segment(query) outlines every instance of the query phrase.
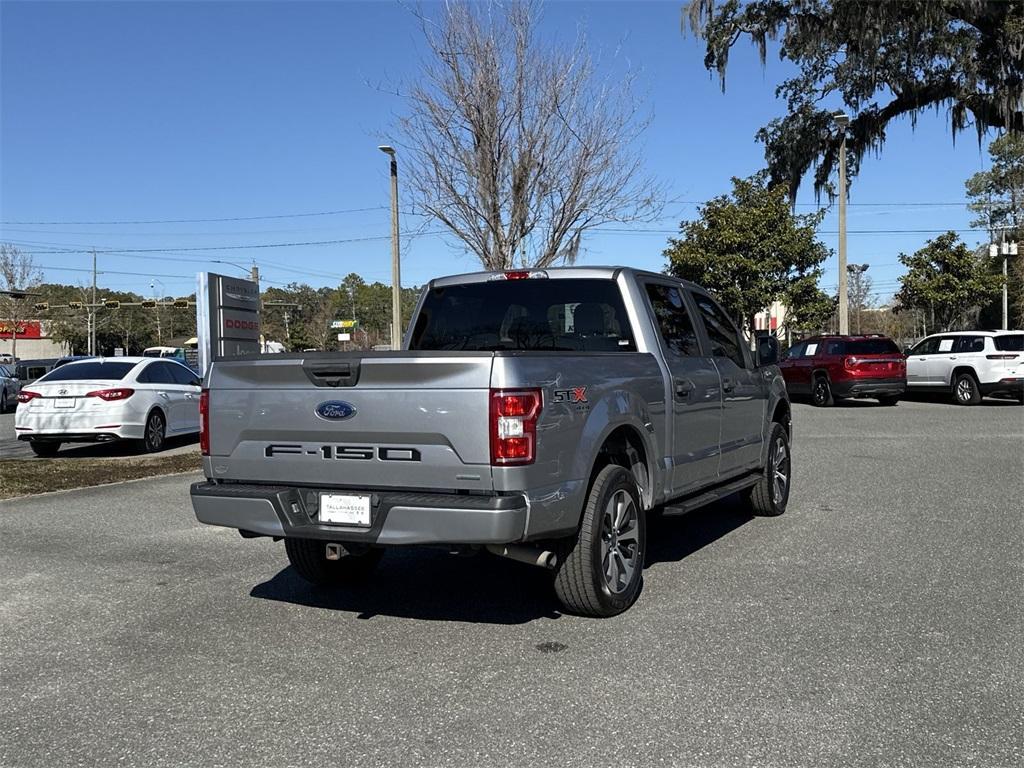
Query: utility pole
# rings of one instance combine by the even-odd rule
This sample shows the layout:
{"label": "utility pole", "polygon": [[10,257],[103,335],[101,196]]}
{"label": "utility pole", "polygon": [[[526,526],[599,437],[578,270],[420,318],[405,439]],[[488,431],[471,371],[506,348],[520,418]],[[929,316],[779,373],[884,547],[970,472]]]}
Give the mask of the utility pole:
{"label": "utility pole", "polygon": [[391,201],[392,235],[392,276],[393,280],[392,295],[392,329],[391,350],[398,350],[402,344],[401,301],[399,228],[398,193],[398,178],[397,161],[394,148],[383,144],[379,149],[390,156]]}
{"label": "utility pole", "polygon": [[838,293],[839,305],[839,335],[849,335],[847,282],[846,223],[846,132],[850,121],[850,117],[840,111],[831,116],[841,132],[841,138],[839,154],[839,221],[838,225],[839,235]]}
{"label": "utility pole", "polygon": [[97,281],[97,255],[94,248],[92,251],[93,260],[92,279],[92,295],[88,314],[89,320],[89,355],[96,355],[96,303]]}

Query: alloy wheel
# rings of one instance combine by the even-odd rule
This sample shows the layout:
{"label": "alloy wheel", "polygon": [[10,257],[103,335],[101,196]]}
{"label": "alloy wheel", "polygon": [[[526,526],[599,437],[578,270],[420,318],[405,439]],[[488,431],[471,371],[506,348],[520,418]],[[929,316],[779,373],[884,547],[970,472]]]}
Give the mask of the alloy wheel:
{"label": "alloy wheel", "polygon": [[777,504],[783,503],[785,499],[789,481],[790,467],[790,459],[787,445],[781,437],[777,437],[773,447],[772,458],[772,483],[773,501]]}
{"label": "alloy wheel", "polygon": [[638,511],[632,496],[624,490],[620,489],[613,494],[607,504],[602,517],[601,538],[601,555],[602,573],[605,587],[613,594],[625,592],[631,583],[639,563],[640,556]]}
{"label": "alloy wheel", "polygon": [[966,376],[960,379],[957,385],[957,397],[963,402],[969,402],[973,397],[973,387],[971,381]]}
{"label": "alloy wheel", "polygon": [[147,422],[145,440],[147,449],[152,452],[156,452],[163,447],[164,439],[164,424],[163,419],[158,412],[154,412]]}

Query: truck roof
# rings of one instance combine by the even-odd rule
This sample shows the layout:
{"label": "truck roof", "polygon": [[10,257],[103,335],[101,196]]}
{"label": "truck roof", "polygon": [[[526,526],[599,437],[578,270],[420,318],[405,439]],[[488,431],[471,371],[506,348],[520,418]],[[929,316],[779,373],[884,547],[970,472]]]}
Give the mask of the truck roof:
{"label": "truck roof", "polygon": [[583,278],[590,279],[616,279],[621,272],[636,277],[650,276],[663,279],[667,277],[680,282],[692,288],[703,289],[691,282],[660,273],[623,266],[580,266],[512,269],[474,272],[436,278],[428,283],[428,288],[483,282],[495,279],[500,275],[511,273],[536,273],[538,277],[553,279]]}

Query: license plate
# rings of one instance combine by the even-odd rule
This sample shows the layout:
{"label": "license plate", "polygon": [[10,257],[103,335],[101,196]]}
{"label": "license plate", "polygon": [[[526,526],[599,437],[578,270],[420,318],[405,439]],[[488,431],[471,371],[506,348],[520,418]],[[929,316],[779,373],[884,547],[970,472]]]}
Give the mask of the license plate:
{"label": "license plate", "polygon": [[65,409],[74,409],[76,402],[76,398],[54,398],[54,408]]}
{"label": "license plate", "polygon": [[324,523],[341,525],[370,526],[371,522],[370,507],[370,497],[366,495],[348,495],[321,493],[319,497],[319,520]]}

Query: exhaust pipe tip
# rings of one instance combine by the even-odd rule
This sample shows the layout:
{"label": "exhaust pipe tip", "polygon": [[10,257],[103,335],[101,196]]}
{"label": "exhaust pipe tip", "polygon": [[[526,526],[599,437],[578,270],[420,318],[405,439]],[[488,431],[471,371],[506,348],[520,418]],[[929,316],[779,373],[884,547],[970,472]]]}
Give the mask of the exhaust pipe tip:
{"label": "exhaust pipe tip", "polygon": [[549,569],[556,569],[558,562],[557,553],[547,550],[541,550],[537,548],[519,545],[487,545],[487,550],[493,554],[527,564]]}

